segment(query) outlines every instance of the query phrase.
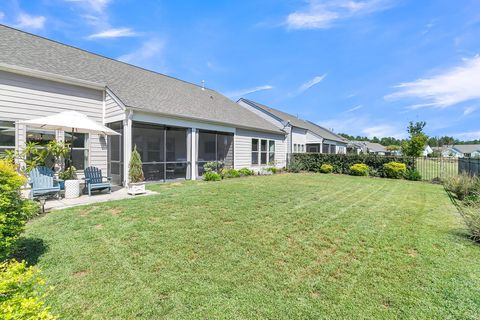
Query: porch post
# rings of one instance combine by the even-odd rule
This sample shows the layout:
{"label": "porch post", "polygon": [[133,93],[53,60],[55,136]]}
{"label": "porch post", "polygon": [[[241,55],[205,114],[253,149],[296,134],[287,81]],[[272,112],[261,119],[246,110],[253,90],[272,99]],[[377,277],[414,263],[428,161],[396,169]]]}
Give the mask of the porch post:
{"label": "porch post", "polygon": [[191,137],[190,143],[191,147],[190,159],[191,165],[191,172],[190,179],[192,180],[196,180],[197,176],[198,169],[197,166],[197,142],[198,130],[195,128],[191,128],[191,133],[190,137]]}
{"label": "porch post", "polygon": [[128,109],[126,118],[124,121],[123,137],[124,155],[123,164],[124,175],[123,173],[124,179],[124,184],[125,188],[128,184],[129,178],[129,164],[131,157],[132,147],[133,149],[132,142],[132,123],[133,111]]}

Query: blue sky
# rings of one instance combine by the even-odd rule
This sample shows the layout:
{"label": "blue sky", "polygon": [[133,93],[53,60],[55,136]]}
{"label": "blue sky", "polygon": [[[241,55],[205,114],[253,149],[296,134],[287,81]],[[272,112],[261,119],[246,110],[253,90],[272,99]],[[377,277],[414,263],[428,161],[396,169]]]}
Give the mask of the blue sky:
{"label": "blue sky", "polygon": [[3,0],[0,6],[0,22],[33,33],[199,84],[204,80],[207,86],[221,92],[235,100],[243,96],[343,132],[356,135],[403,137],[409,120],[426,120],[429,135],[452,135],[464,139],[480,139],[480,4],[479,0],[342,0],[280,1],[268,0],[246,1],[160,1],[108,0]]}

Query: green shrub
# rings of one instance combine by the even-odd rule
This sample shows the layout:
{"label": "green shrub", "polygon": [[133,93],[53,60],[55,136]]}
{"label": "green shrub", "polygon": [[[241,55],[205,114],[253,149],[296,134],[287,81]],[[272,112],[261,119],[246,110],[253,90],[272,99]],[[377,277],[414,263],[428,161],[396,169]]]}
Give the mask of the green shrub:
{"label": "green shrub", "polygon": [[456,196],[460,200],[464,200],[465,197],[477,194],[480,192],[479,187],[480,183],[479,178],[470,176],[466,173],[462,173],[462,174],[445,179],[444,184],[445,188]]}
{"label": "green shrub", "polygon": [[223,170],[221,175],[222,177],[227,179],[232,178],[236,178],[240,177],[240,173],[237,170],[233,169],[225,169]]}
{"label": "green shrub", "polygon": [[221,175],[215,172],[210,171],[208,172],[204,172],[203,176],[203,180],[206,181],[220,181],[221,179]]}
{"label": "green shrub", "polygon": [[392,161],[383,165],[384,173],[385,177],[395,179],[399,179],[403,177],[406,172],[406,166],[404,163],[396,162]]}
{"label": "green shrub", "polygon": [[405,179],[413,181],[419,181],[423,178],[422,177],[418,170],[414,168],[407,168],[404,177]]}
{"label": "green shrub", "polygon": [[462,215],[469,231],[471,237],[476,241],[480,241],[480,205],[476,204],[478,205],[465,208],[464,207],[463,213]]}
{"label": "green shrub", "polygon": [[143,182],[144,180],[143,166],[142,164],[141,157],[137,150],[135,146],[133,151],[131,155],[131,158],[129,164],[129,178],[131,183],[136,183]]}
{"label": "green shrub", "polygon": [[356,176],[367,176],[369,171],[369,167],[365,164],[355,164],[350,167],[350,174]]}
{"label": "green shrub", "polygon": [[383,165],[392,161],[405,163],[407,168],[414,168],[415,164],[415,159],[411,157],[395,156],[384,156],[373,154],[332,154],[310,153],[301,153],[291,155],[291,162],[299,162],[300,170],[303,170],[315,172],[320,172],[320,169],[323,164],[331,164],[333,167],[333,173],[344,173],[348,174],[352,165],[359,163],[363,163],[369,166],[372,171],[376,170],[378,176],[384,176],[384,170]]}
{"label": "green shrub", "polygon": [[204,170],[204,172],[221,172],[224,166],[225,165],[221,162],[216,161],[213,161],[205,163],[203,168]]}
{"label": "green shrub", "polygon": [[269,168],[265,169],[273,174],[275,174],[279,172],[279,169],[275,167],[267,167]]}
{"label": "green shrub", "polygon": [[41,299],[43,298],[37,291],[38,286],[43,285],[44,281],[38,277],[38,270],[32,267],[27,267],[25,262],[12,261],[0,263],[0,309],[3,315],[1,319],[25,319],[46,320],[57,319],[49,313],[49,308],[45,306]]}
{"label": "green shrub", "polygon": [[242,176],[251,176],[255,174],[255,172],[254,171],[247,168],[242,168],[238,170],[238,171],[241,177]]}
{"label": "green shrub", "polygon": [[38,206],[31,201],[22,199],[20,192],[20,188],[26,183],[26,178],[22,176],[15,171],[15,167],[11,162],[0,160],[0,261],[6,258],[11,252],[12,247],[22,231],[28,218],[38,211]]}
{"label": "green shrub", "polygon": [[322,164],[320,168],[320,172],[323,173],[332,173],[333,171],[333,166],[330,164]]}
{"label": "green shrub", "polygon": [[71,166],[66,169],[58,174],[59,178],[63,180],[76,180],[77,178],[76,168],[73,166]]}
{"label": "green shrub", "polygon": [[292,157],[292,159],[289,163],[287,167],[287,171],[290,172],[297,173],[303,170],[303,166],[301,162],[296,160]]}

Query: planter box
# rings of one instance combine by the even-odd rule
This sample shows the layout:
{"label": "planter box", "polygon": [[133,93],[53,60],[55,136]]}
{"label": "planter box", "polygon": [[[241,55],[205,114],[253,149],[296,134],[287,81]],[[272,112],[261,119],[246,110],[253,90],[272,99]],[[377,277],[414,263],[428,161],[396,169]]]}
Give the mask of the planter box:
{"label": "planter box", "polygon": [[66,199],[77,198],[80,196],[80,180],[66,180],[65,183],[65,197]]}
{"label": "planter box", "polygon": [[146,192],[145,189],[145,182],[141,182],[139,183],[129,183],[128,186],[128,194],[132,195],[143,194]]}

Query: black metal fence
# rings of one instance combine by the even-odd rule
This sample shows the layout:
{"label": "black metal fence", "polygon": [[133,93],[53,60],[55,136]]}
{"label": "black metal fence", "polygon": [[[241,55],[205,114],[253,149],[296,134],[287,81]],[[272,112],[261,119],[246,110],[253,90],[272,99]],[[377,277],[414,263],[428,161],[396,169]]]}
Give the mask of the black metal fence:
{"label": "black metal fence", "polygon": [[441,180],[464,173],[471,175],[480,176],[480,159],[472,158],[449,158],[445,157],[437,158],[430,158],[417,158],[415,162],[416,169],[420,172],[422,179],[428,181],[437,180]]}

